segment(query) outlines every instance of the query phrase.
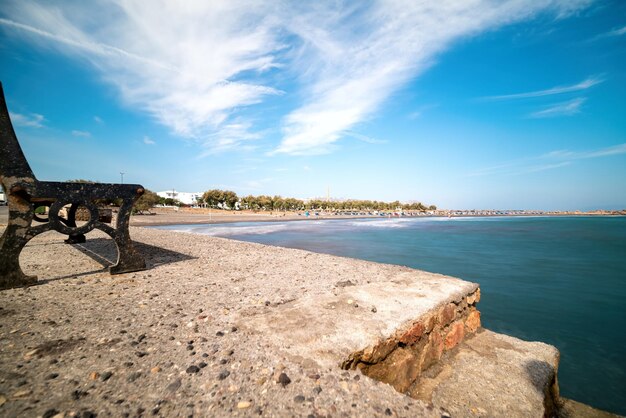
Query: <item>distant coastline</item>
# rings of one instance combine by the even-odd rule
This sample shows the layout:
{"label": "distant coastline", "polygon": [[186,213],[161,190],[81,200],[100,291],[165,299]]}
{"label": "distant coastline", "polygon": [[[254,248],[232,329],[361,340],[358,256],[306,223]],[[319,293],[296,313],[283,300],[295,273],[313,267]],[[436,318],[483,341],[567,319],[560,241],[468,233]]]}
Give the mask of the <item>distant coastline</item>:
{"label": "distant coastline", "polygon": [[394,212],[382,211],[384,214],[365,211],[347,211],[341,212],[310,211],[307,217],[305,211],[292,212],[272,211],[261,211],[257,212],[246,210],[239,211],[221,210],[201,208],[181,208],[177,210],[173,208],[155,208],[152,215],[135,215],[131,217],[131,226],[149,226],[187,224],[216,224],[242,222],[260,222],[328,220],[337,219],[363,219],[374,218],[378,219],[393,218],[457,218],[480,217],[525,217],[540,216],[544,217],[591,216],[626,216],[626,210],[616,211],[601,210],[585,212],[579,211],[515,211],[471,210],[466,211],[452,210],[441,210],[426,212]]}

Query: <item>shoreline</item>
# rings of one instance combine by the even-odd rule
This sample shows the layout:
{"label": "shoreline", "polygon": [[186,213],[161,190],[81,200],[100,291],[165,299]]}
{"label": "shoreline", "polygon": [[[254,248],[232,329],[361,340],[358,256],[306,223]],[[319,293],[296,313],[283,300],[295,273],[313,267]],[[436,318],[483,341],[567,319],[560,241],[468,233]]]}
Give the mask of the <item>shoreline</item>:
{"label": "shoreline", "polygon": [[[219,210],[194,209],[184,208],[178,211],[172,209],[156,208],[152,214],[133,214],[130,219],[130,226],[145,227],[175,225],[188,225],[219,224],[245,222],[280,222],[303,221],[359,219],[408,219],[431,218],[490,218],[521,217],[626,217],[626,211],[563,212],[541,213],[497,214],[456,214],[450,215],[441,213],[433,214],[406,216],[354,215],[325,213],[306,217],[300,212],[284,212],[254,213],[250,211],[238,211],[234,212]],[[0,205],[0,226],[6,225],[8,218],[8,208]]]}
{"label": "shoreline", "polygon": [[356,215],[323,215],[307,217],[294,213],[290,213],[280,216],[269,214],[231,213],[225,214],[221,213],[208,215],[207,214],[169,211],[163,211],[150,215],[132,215],[130,222],[130,226],[142,227],[186,225],[225,224],[229,223],[250,222],[280,222],[357,219],[410,219],[443,218],[451,219],[460,218],[504,218],[527,217],[625,217],[626,214],[598,213],[569,213],[565,212],[559,213],[531,214],[487,215],[455,215],[449,216],[443,215],[398,216]]}

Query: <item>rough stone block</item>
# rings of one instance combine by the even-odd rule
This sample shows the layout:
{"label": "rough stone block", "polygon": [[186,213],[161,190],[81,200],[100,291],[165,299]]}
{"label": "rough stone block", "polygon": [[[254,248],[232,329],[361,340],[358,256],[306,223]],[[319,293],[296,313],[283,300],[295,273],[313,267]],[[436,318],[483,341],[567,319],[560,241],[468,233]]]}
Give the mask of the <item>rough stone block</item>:
{"label": "rough stone block", "polygon": [[433,314],[426,318],[423,322],[425,325],[425,333],[431,333],[434,328],[437,322],[437,316]]}
{"label": "rough stone block", "polygon": [[415,324],[399,338],[400,342],[408,345],[416,343],[423,335],[425,330],[424,325],[420,322],[418,322]]}
{"label": "rough stone block", "polygon": [[440,323],[442,327],[445,326],[453,321],[456,315],[456,305],[453,303],[448,303],[442,310],[440,316]]}
{"label": "rough stone block", "polygon": [[478,310],[472,310],[468,316],[465,322],[465,325],[468,331],[472,333],[477,331],[480,327],[481,326],[480,313]]}
{"label": "rough stone block", "polygon": [[444,348],[444,343],[442,338],[439,332],[434,332],[430,334],[428,342],[422,353],[420,363],[420,370],[423,371],[437,362],[441,358]]}
{"label": "rough stone block", "polygon": [[419,360],[411,350],[404,348],[398,348],[392,352],[384,362],[373,366],[368,369],[368,375],[376,379],[392,385],[398,392],[405,393],[415,381],[419,375],[420,371]]}
{"label": "rough stone block", "polygon": [[388,339],[386,340],[379,340],[376,344],[369,347],[364,350],[361,356],[361,361],[372,364],[380,362],[386,358],[397,346],[397,342],[393,339]]}
{"label": "rough stone block", "polygon": [[480,289],[477,289],[475,292],[468,296],[467,296],[466,300],[468,304],[468,305],[472,305],[477,304],[480,300]]}
{"label": "rough stone block", "polygon": [[451,325],[445,339],[444,344],[446,350],[449,350],[453,348],[463,340],[464,336],[464,323],[459,321]]}

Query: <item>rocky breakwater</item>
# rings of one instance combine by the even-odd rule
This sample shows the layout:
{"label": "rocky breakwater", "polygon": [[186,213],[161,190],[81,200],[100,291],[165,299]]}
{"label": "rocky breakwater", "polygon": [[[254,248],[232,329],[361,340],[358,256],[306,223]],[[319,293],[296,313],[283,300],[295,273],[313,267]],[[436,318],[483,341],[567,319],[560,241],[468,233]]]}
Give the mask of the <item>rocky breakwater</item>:
{"label": "rocky breakwater", "polygon": [[445,351],[452,350],[468,336],[473,334],[481,327],[480,314],[475,305],[480,301],[480,288],[467,295],[458,295],[453,301],[445,303],[407,325],[401,327],[388,338],[380,340],[366,348],[353,353],[342,364],[343,369],[358,369],[365,375],[389,384],[401,393],[417,394],[420,375],[440,360]]}
{"label": "rocky breakwater", "polygon": [[358,371],[376,380],[390,385],[399,392],[453,416],[505,416],[509,417],[554,416],[558,414],[560,403],[557,380],[559,354],[555,347],[539,342],[528,342],[482,329],[477,304],[480,299],[480,290],[477,284],[441,275],[412,270],[389,272],[388,276],[370,282],[365,278],[338,281],[330,292],[295,298],[271,311],[250,315],[244,314],[238,318],[238,326],[267,339],[269,345],[293,360],[319,370],[345,369]]}

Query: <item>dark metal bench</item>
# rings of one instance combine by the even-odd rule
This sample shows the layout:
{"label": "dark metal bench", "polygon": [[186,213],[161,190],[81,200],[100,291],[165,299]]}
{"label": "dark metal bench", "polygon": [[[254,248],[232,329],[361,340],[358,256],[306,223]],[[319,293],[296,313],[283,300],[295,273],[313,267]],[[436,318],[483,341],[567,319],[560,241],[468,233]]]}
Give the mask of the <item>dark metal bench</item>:
{"label": "dark metal bench", "polygon": [[[25,275],[19,266],[19,255],[26,243],[35,236],[46,231],[55,230],[70,237],[64,242],[71,244],[85,242],[84,234],[96,228],[103,231],[113,238],[118,250],[117,263],[109,268],[111,274],[136,271],[145,269],[145,261],[133,246],[128,229],[130,216],[133,204],[144,192],[142,185],[124,184],[74,183],[40,181],[36,179],[23,153],[12,126],[2,88],[0,83],[0,179],[5,191],[9,212],[8,224],[0,240],[0,289],[32,285],[38,281],[36,277]],[[118,213],[115,228],[101,222],[96,199],[121,199],[122,203]],[[89,213],[89,221],[79,226],[76,223],[76,212],[79,207],[85,207]],[[48,219],[36,215],[37,209],[42,207],[48,208]],[[69,205],[66,216],[60,213],[61,209]],[[33,220],[41,223],[32,226]]]}

